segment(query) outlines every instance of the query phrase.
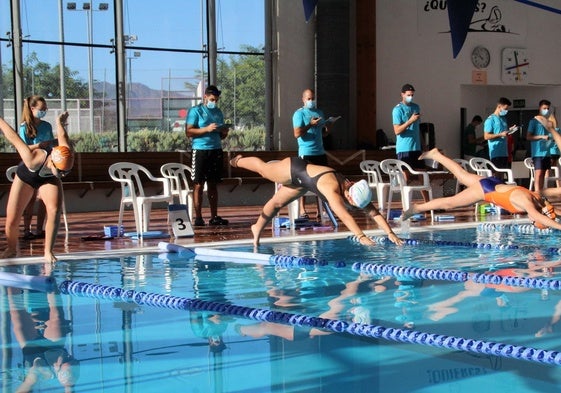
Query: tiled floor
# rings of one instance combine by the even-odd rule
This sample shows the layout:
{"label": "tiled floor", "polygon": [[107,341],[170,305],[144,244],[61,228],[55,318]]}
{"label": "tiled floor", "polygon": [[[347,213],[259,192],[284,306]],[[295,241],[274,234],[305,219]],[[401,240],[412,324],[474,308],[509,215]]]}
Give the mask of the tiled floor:
{"label": "tiled floor", "polygon": [[[184,238],[174,239],[169,237],[157,239],[133,240],[126,237],[107,240],[83,240],[85,236],[103,235],[104,226],[117,224],[118,212],[114,211],[85,213],[72,213],[68,214],[69,230],[67,237],[62,225],[55,245],[55,255],[62,259],[67,254],[72,254],[95,251],[106,251],[128,249],[136,249],[140,247],[156,247],[160,241],[169,241],[185,245],[220,241],[245,240],[251,244],[251,234],[250,227],[255,221],[261,211],[261,206],[221,207],[219,211],[222,217],[230,221],[229,226],[208,226],[195,228],[195,236],[191,238]],[[43,257],[43,239],[30,241],[20,240],[20,257]],[[167,233],[173,233],[167,223],[167,211],[163,209],[155,209],[152,213],[150,229],[157,230]],[[319,231],[310,229],[294,231],[284,230],[274,236],[304,236],[312,234],[331,233],[335,230],[330,227],[330,221],[324,221]],[[455,215],[455,220],[435,224],[446,225],[452,222],[469,222],[475,220],[472,207],[444,213]],[[375,230],[377,226],[360,213],[353,213],[360,226],[366,230]],[[133,231],[134,225],[131,211],[125,211],[125,231]],[[430,219],[411,224],[412,226],[425,225],[430,225]],[[263,237],[263,241],[273,236],[272,230],[266,230]],[[5,248],[5,238],[3,234],[0,237],[0,249]],[[341,233],[347,231],[343,225],[336,230]],[[3,233],[4,219],[0,219],[0,227]],[[391,226],[398,225],[392,222]]]}

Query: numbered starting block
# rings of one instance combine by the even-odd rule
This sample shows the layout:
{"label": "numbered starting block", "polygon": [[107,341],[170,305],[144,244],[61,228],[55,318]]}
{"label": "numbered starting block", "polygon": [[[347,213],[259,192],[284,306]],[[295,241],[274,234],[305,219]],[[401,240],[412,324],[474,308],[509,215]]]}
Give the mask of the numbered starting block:
{"label": "numbered starting block", "polygon": [[168,215],[169,221],[172,226],[173,233],[176,238],[181,237],[194,237],[194,232],[191,223],[189,215],[187,210],[187,206],[183,204],[170,204],[168,207]]}

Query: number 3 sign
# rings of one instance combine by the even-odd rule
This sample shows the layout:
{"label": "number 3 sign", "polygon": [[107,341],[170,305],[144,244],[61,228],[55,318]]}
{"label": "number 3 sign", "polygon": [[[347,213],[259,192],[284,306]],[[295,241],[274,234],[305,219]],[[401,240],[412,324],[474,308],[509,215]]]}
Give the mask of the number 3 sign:
{"label": "number 3 sign", "polygon": [[173,232],[175,237],[194,237],[194,232],[192,228],[186,205],[182,204],[172,204],[168,206],[168,216],[171,223]]}

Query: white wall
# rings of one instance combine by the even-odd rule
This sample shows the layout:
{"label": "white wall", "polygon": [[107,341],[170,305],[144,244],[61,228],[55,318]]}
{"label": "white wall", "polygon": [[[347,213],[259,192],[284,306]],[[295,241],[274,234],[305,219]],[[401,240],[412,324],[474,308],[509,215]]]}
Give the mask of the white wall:
{"label": "white wall", "polygon": [[302,1],[297,0],[280,0],[275,3],[274,13],[275,25],[272,47],[274,52],[273,61],[273,73],[275,77],[273,91],[273,102],[275,150],[297,150],[297,141],[294,137],[292,118],[294,111],[302,106],[302,91],[307,88],[315,88],[315,69],[314,65],[315,59],[315,23],[313,18],[307,23],[303,15]]}
{"label": "white wall", "polygon": [[[411,83],[416,89],[415,100],[421,107],[422,121],[435,123],[436,144],[452,155],[459,155],[460,149],[459,134],[461,106],[467,108],[468,122],[475,113],[486,118],[488,109],[494,107],[498,98],[504,96],[510,99],[526,99],[526,108],[536,108],[539,100],[543,98],[548,99],[558,108],[561,104],[561,52],[557,50],[561,33],[561,15],[508,0],[478,1],[483,12],[476,12],[472,21],[473,28],[481,31],[470,32],[459,55],[454,60],[449,29],[447,10],[432,10],[429,4],[444,3],[441,1],[413,0],[377,0],[376,18],[377,48],[377,127],[385,130],[389,135],[393,135],[391,110],[400,100],[400,88],[405,83]],[[501,52],[504,47],[526,48],[530,63],[527,82],[515,85],[507,85],[501,81]],[[471,50],[477,46],[486,46],[491,54],[491,61],[487,69],[487,85],[473,85],[471,72],[476,69],[470,61]],[[540,3],[561,9],[561,2],[553,0],[541,0]],[[487,20],[490,15],[501,17],[494,27]],[[491,30],[494,28],[504,29],[500,32]]]}

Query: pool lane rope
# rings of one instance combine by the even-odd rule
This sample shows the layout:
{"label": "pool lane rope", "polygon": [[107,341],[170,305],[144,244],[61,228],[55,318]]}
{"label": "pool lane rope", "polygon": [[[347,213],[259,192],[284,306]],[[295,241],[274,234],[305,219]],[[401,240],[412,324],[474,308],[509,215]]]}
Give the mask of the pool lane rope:
{"label": "pool lane rope", "polygon": [[517,233],[532,234],[550,234],[555,230],[551,228],[547,228],[541,229],[537,228],[532,224],[517,224],[507,223],[509,224],[501,223],[484,223],[478,225],[477,229],[484,232],[494,232],[501,231]]}
{"label": "pool lane rope", "polygon": [[345,321],[269,310],[182,297],[131,290],[111,286],[66,280],[59,285],[60,292],[67,295],[73,295],[103,299],[178,310],[209,311],[254,320],[285,324],[295,326],[307,326],[337,333],[345,333],[353,335],[428,346],[503,357],[546,364],[561,365],[561,352],[487,341],[403,329],[356,323],[350,323]]}
{"label": "pool lane rope", "polygon": [[409,277],[419,279],[428,279],[433,280],[462,282],[471,281],[481,284],[502,285],[535,289],[540,289],[561,290],[561,280],[554,279],[512,276],[502,276],[497,274],[468,272],[455,270],[438,269],[382,264],[355,262],[352,267],[353,271],[361,272],[367,274],[375,276]]}
{"label": "pool lane rope", "polygon": [[[359,262],[355,262],[352,267],[354,271],[359,271],[371,275],[376,275],[400,277],[406,276],[419,279],[429,279],[434,280],[464,282],[469,280],[482,284],[503,285],[536,289],[561,290],[561,281],[554,279],[537,278],[510,276],[501,276],[496,274],[482,273],[473,273],[455,270],[437,269]],[[246,252],[226,251],[209,248],[197,247],[193,249],[171,243],[159,242],[159,248],[166,251],[178,253],[189,258],[194,257],[206,261],[228,261],[238,263],[271,265],[286,268],[316,265],[326,266],[328,263],[312,257],[304,257],[262,254]],[[482,245],[478,243],[453,242],[445,241],[429,241],[410,239],[406,239],[406,244],[413,245],[423,244],[460,246],[484,248],[490,248],[492,245]],[[385,237],[374,237],[373,240],[378,243],[384,243],[389,240]],[[334,267],[344,267],[345,263],[337,262]],[[351,241],[358,242],[357,236],[350,236]]]}
{"label": "pool lane rope", "polygon": [[[511,250],[518,250],[531,252],[534,251],[540,251],[552,254],[561,254],[561,247],[549,247],[545,249],[542,249],[538,247],[526,246],[522,246],[514,244],[495,244],[489,243],[467,242],[456,241],[436,240],[412,239],[401,239],[404,241],[404,245],[413,246],[445,246],[462,247],[480,249]],[[374,236],[369,238],[378,244],[386,244],[390,242],[386,236]],[[358,237],[353,235],[348,237],[349,240],[354,243],[359,243]]]}

